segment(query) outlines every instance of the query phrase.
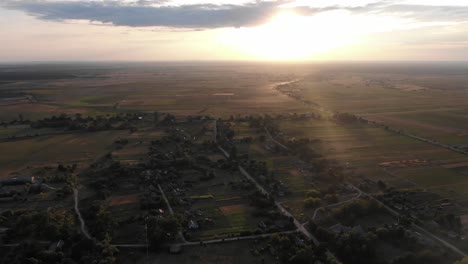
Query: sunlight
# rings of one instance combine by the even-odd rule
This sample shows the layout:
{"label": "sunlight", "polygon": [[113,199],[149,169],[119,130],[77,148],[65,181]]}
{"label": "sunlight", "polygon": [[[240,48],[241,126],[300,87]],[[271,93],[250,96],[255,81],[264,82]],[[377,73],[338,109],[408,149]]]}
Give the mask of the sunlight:
{"label": "sunlight", "polygon": [[227,43],[237,48],[251,56],[263,59],[278,60],[298,60],[308,58],[321,53],[326,52],[339,47],[352,44],[356,42],[342,25],[343,18],[347,15],[342,12],[329,12],[326,14],[321,14],[311,17],[306,17],[287,12],[283,12],[274,17],[269,23],[255,28],[242,28],[229,30],[225,37]]}

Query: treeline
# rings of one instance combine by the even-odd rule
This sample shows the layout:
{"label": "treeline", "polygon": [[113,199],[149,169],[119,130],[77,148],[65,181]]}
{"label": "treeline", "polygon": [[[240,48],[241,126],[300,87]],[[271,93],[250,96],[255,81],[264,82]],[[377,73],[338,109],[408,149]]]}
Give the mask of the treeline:
{"label": "treeline", "polygon": [[125,114],[120,114],[109,116],[84,117],[80,114],[76,114],[75,117],[64,114],[58,116],[54,116],[30,122],[30,126],[33,128],[59,128],[67,130],[83,130],[94,131],[116,129],[131,129],[132,127],[130,122],[140,120],[143,114],[139,113],[129,113]]}

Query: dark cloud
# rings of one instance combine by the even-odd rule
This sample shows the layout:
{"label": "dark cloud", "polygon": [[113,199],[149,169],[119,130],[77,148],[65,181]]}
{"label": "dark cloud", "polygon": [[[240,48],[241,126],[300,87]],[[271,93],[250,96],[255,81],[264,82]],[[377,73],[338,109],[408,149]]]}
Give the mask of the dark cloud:
{"label": "dark cloud", "polygon": [[[270,1],[266,2],[262,1],[241,5],[226,4],[222,5],[209,4],[205,4],[174,6],[149,6],[146,4],[152,1],[142,0],[140,5],[136,4],[128,5],[116,1],[110,2],[73,2],[61,1],[57,2],[39,1],[35,1],[18,1],[8,4],[7,7],[24,11],[43,20],[50,20],[59,21],[71,19],[95,21],[105,23],[111,23],[118,26],[144,27],[151,26],[156,26],[186,28],[209,28],[249,26],[256,25],[263,22],[278,10],[279,6],[290,1]],[[309,14],[314,12],[314,9],[306,7],[293,7],[294,10],[300,13]]]}

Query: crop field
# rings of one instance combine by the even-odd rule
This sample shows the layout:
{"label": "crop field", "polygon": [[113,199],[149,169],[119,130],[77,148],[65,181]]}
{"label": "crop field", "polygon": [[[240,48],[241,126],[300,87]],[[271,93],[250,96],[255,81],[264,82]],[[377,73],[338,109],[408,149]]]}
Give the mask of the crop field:
{"label": "crop field", "polygon": [[[275,91],[273,87],[281,82],[289,81],[293,78],[292,71],[289,67],[264,68],[251,65],[244,67],[234,66],[222,66],[172,67],[168,65],[159,65],[146,68],[131,67],[125,71],[114,69],[101,70],[97,69],[74,76],[78,70],[74,69],[64,69],[71,72],[68,78],[46,80],[9,82],[0,87],[0,101],[2,109],[0,113],[0,121],[9,121],[18,117],[19,112],[27,119],[35,119],[54,114],[58,115],[62,113],[71,114],[79,113],[92,116],[131,111],[161,111],[184,115],[192,115],[203,114],[226,117],[232,114],[249,114],[261,112],[301,111],[305,107],[291,104],[291,99]],[[298,72],[308,71],[303,69]]]}
{"label": "crop field", "polygon": [[411,74],[411,70],[406,74],[387,73],[383,74],[348,70],[330,73],[324,72],[316,73],[293,84],[288,90],[298,94],[302,98],[313,102],[330,111],[349,112],[363,117],[367,119],[383,123],[393,128],[399,129],[425,138],[434,139],[447,144],[468,144],[466,105],[468,98],[466,83],[466,75],[461,74],[443,75],[422,75]]}
{"label": "crop field", "polygon": [[259,222],[263,220],[262,218],[252,216],[253,207],[250,206],[246,203],[242,203],[238,201],[234,201],[233,206],[228,203],[211,200],[212,201],[204,201],[198,202],[191,208],[200,210],[203,212],[203,216],[214,221],[214,223],[210,223],[202,224],[200,230],[190,231],[190,239],[195,241],[199,239],[204,240],[233,236],[238,236],[241,232],[246,231],[252,232],[256,229]]}
{"label": "crop field", "polygon": [[365,168],[370,169],[378,167],[380,163],[416,159],[424,160],[430,163],[434,163],[442,165],[464,162],[468,161],[468,157],[440,147],[431,145],[402,135],[387,131],[381,128],[368,125],[349,125],[344,126],[335,124],[334,122],[324,121],[296,122],[291,121],[286,121],[281,123],[281,128],[291,136],[302,137],[321,140],[317,144],[317,148],[323,151],[331,157],[346,163],[357,168]]}
{"label": "crop field", "polygon": [[191,240],[199,239],[204,240],[223,237],[228,237],[232,235],[237,235],[241,232],[245,231],[249,231],[253,232],[257,227],[258,223],[264,219],[252,216],[254,208],[248,204],[246,197],[249,193],[249,190],[233,189],[232,184],[235,183],[239,184],[243,181],[243,177],[239,172],[231,173],[220,171],[216,171],[216,178],[206,181],[199,181],[196,173],[190,172],[185,173],[184,179],[194,182],[192,187],[188,189],[186,195],[192,198],[194,202],[191,210],[200,210],[203,218],[211,219],[214,222],[202,224],[199,230],[190,231]]}
{"label": "crop field", "polygon": [[[169,263],[192,264],[214,264],[223,263],[227,264],[248,263],[275,263],[275,258],[266,252],[259,256],[255,256],[251,251],[262,246],[264,246],[265,242],[261,241],[256,242],[246,240],[248,241],[238,241],[228,242],[206,246],[197,246],[183,247],[182,254],[176,255],[165,252],[151,253],[149,258],[156,263]],[[124,262],[131,262],[137,264],[142,264],[147,263],[146,254],[142,251],[136,251],[128,249],[122,249],[118,257]]]}
{"label": "crop field", "polygon": [[411,168],[397,169],[391,172],[397,177],[391,180],[392,182],[403,181],[407,181],[413,184],[413,187],[422,188],[425,190],[439,194],[442,198],[449,198],[461,206],[461,210],[466,214],[468,211],[468,194],[467,190],[468,182],[468,176],[453,170],[439,167],[424,167],[420,168]]}
{"label": "crop field", "polygon": [[4,142],[0,142],[0,147],[5,155],[0,155],[0,177],[8,177],[9,173],[19,170],[28,166],[43,166],[51,164],[55,166],[59,163],[88,163],[112,150],[114,141],[128,133],[121,131],[105,131],[103,132],[83,133],[42,136],[33,138]]}
{"label": "crop field", "polygon": [[[400,72],[383,72],[379,69],[347,68],[313,65],[215,64],[198,65],[162,63],[113,67],[98,65],[93,68],[64,66],[58,78],[6,80],[0,86],[0,179],[9,178],[2,187],[2,203],[9,208],[46,210],[50,207],[67,208],[73,213],[76,198],[90,234],[99,237],[99,228],[112,227],[112,244],[147,244],[147,220],[154,221],[150,243],[163,248],[173,242],[185,245],[180,255],[171,255],[162,251],[150,253],[151,261],[161,263],[278,263],[269,249],[279,250],[257,236],[241,241],[202,244],[198,241],[292,231],[297,220],[307,231],[292,235],[289,243],[300,249],[309,231],[314,234],[316,225],[337,234],[334,224],[363,228],[363,235],[376,228],[391,227],[413,221],[428,229],[438,225],[432,232],[457,243],[468,233],[468,156],[434,143],[468,149],[468,78],[464,72],[445,74],[414,73],[408,68]],[[147,263],[145,251],[135,248],[122,248],[119,262]],[[390,251],[401,257],[407,251],[381,241],[377,251]],[[341,120],[336,112],[346,112],[376,123]],[[397,218],[383,208],[371,208],[372,196],[402,216]],[[343,211],[349,219],[337,213],[354,202],[353,213]],[[21,176],[35,176],[36,183],[27,179]],[[416,231],[410,226],[405,226],[407,233]],[[408,133],[431,141],[417,140]],[[464,226],[457,225],[458,215]],[[379,211],[367,215],[369,209]],[[220,149],[230,154],[226,158]],[[321,237],[319,242],[331,242]]]}
{"label": "crop field", "polygon": [[254,140],[250,143],[239,143],[237,144],[239,151],[243,154],[247,154],[251,157],[265,162],[269,170],[274,172],[275,176],[288,185],[288,188],[292,194],[301,196],[305,190],[307,190],[314,186],[313,180],[309,177],[307,177],[297,169],[303,166],[300,160],[295,157],[286,155],[282,155],[273,151],[275,144],[268,139],[263,142],[258,141],[258,137],[262,135],[266,136],[265,131],[249,127],[247,123],[241,123],[232,123],[236,136],[235,139],[240,141],[242,138],[249,137]]}
{"label": "crop field", "polygon": [[319,139],[321,143],[316,143],[319,150],[331,157],[354,168],[357,173],[375,180],[379,179],[399,188],[410,189],[423,189],[438,194],[442,197],[451,199],[460,205],[460,214],[464,214],[468,207],[468,194],[467,190],[468,178],[465,170],[468,157],[441,147],[435,146],[369,125],[353,125],[345,126],[326,121],[315,121],[305,122],[286,121],[281,123],[282,131],[286,132],[288,136],[305,137],[312,139]]}

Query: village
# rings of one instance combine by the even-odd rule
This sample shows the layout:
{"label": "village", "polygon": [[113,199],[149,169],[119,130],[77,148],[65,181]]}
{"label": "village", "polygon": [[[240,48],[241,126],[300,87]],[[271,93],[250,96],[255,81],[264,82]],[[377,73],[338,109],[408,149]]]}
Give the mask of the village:
{"label": "village", "polygon": [[[456,259],[456,253],[448,253],[439,242],[411,225],[426,223],[453,239],[464,240],[460,224],[450,211],[452,205],[449,200],[437,203],[437,198],[423,192],[407,192],[388,189],[385,183],[354,175],[353,169],[323,156],[310,146],[321,144],[318,140],[288,136],[275,125],[276,120],[311,121],[324,119],[320,115],[312,113],[277,117],[232,117],[226,120],[215,119],[207,116],[178,117],[162,113],[137,113],[121,118],[108,117],[95,119],[116,124],[102,127],[111,130],[122,130],[121,122],[126,122],[127,137],[119,137],[113,141],[111,151],[87,165],[67,164],[26,169],[11,178],[1,180],[0,197],[4,208],[26,208],[21,210],[5,209],[1,211],[0,232],[3,247],[17,253],[20,240],[28,237],[41,248],[58,258],[76,257],[77,252],[86,252],[87,258],[95,258],[98,251],[108,247],[106,255],[98,254],[97,258],[112,259],[119,255],[144,254],[145,250],[178,255],[191,247],[206,246],[250,240],[257,244],[250,256],[260,262],[271,257],[280,263],[312,257],[318,263],[336,263],[346,257],[348,263],[384,263],[385,255],[379,255],[383,248],[391,248],[402,256],[391,263],[403,261],[408,251],[421,250],[428,246],[437,248],[430,257]],[[45,224],[56,233],[45,234],[36,224],[27,233],[20,227],[37,219],[52,219],[56,220]],[[70,125],[76,120],[62,117],[45,120],[63,120],[54,129],[71,130]],[[367,250],[344,248],[357,242],[366,240]],[[390,241],[391,237],[404,240],[408,243],[397,244]],[[83,247],[84,241],[95,241],[92,248]],[[416,254],[410,257],[428,257]],[[349,259],[350,249],[354,257]],[[25,209],[34,204],[34,209]],[[276,243],[285,244],[279,248]]]}

